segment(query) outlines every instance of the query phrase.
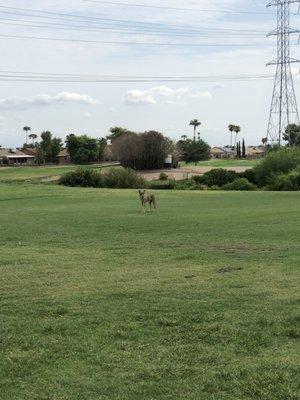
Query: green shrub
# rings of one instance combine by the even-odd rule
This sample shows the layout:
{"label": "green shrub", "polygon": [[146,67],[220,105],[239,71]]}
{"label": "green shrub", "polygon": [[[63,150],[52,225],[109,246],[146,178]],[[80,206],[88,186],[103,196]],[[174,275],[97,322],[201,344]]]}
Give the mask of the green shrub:
{"label": "green shrub", "polygon": [[87,169],[79,168],[74,171],[65,174],[59,179],[59,184],[72,187],[93,187],[98,188],[102,187],[102,178],[100,173],[92,169]]}
{"label": "green shrub", "polygon": [[204,176],[200,175],[195,175],[191,177],[192,180],[197,183],[201,184],[202,181],[202,177]]}
{"label": "green shrub", "polygon": [[282,191],[300,191],[300,169],[298,166],[298,169],[292,171],[286,174],[281,174],[274,177],[273,178],[273,182],[266,187],[267,190]]}
{"label": "green shrub", "polygon": [[256,177],[257,182],[259,186],[271,185],[276,179],[276,175],[286,174],[291,171],[295,169],[300,163],[300,147],[295,147],[293,148],[284,148],[277,151],[270,152],[262,159],[258,165],[254,167],[254,170]]}
{"label": "green shrub", "polygon": [[103,187],[124,189],[127,188],[142,188],[146,186],[145,179],[133,170],[132,169],[116,168],[112,168],[103,175]]}
{"label": "green shrub", "polygon": [[177,190],[205,190],[206,188],[207,187],[199,183],[192,179],[185,179],[187,180],[178,181],[176,182],[175,187]]}
{"label": "green shrub", "polygon": [[240,178],[244,178],[248,179],[249,182],[254,184],[257,185],[256,173],[255,173],[254,169],[248,169],[244,172],[238,173],[238,175]]}
{"label": "green shrub", "polygon": [[171,190],[175,188],[175,180],[173,179],[169,179],[171,180],[161,181],[152,181],[148,183],[148,187],[151,189],[156,190]]}
{"label": "green shrub", "polygon": [[207,189],[213,191],[217,191],[221,190],[219,186],[215,185],[212,186]]}
{"label": "green shrub", "polygon": [[248,181],[248,179],[244,178],[239,178],[234,181],[226,184],[222,186],[223,191],[224,190],[243,191],[253,191],[257,189],[257,187],[253,184]]}
{"label": "green shrub", "polygon": [[162,172],[161,172],[159,176],[159,180],[164,181],[168,180],[168,175],[166,173]]}
{"label": "green shrub", "polygon": [[221,187],[226,184],[234,181],[238,176],[238,174],[234,171],[230,171],[223,169],[214,169],[206,173],[202,176],[196,177],[193,177],[194,181],[196,179],[197,182],[205,185],[209,187],[213,186],[217,186]]}

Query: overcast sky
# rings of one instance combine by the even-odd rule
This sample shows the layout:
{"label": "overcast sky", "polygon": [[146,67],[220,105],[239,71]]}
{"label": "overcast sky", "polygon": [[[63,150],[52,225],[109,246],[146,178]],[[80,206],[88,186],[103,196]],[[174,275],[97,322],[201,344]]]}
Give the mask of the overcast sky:
{"label": "overcast sky", "polygon": [[[0,1],[0,29],[1,71],[29,72],[82,75],[157,76],[229,76],[274,74],[274,67],[266,68],[265,64],[276,57],[275,39],[265,37],[265,33],[275,28],[274,8],[266,9],[264,0],[168,0],[111,0],[111,3],[119,3],[199,9],[195,11],[107,4],[103,1],[67,0],[16,0]],[[184,134],[192,134],[192,129],[188,127],[190,119],[197,118],[202,122],[201,135],[213,145],[228,144],[229,138],[227,127],[230,122],[241,125],[247,144],[258,144],[265,135],[273,84],[272,80],[239,82],[235,81],[218,81],[214,82],[136,82],[132,83],[42,82],[1,82],[0,105],[0,145],[5,146],[20,146],[24,141],[23,126],[29,125],[34,133],[40,134],[44,130],[49,130],[55,135],[64,138],[68,133],[87,134],[97,138],[105,136],[111,126],[119,125],[137,131],[153,129],[158,130],[175,139]],[[152,43],[148,45],[88,43],[90,40],[112,42],[118,41]],[[9,9],[5,7],[13,7],[39,11],[44,13]],[[225,9],[250,13],[222,13]],[[294,46],[293,57],[299,57],[299,48]],[[44,37],[60,40],[38,40],[31,37]],[[294,17],[293,24],[299,23],[299,17]],[[160,43],[172,43],[172,46],[164,46]],[[69,14],[69,16],[57,15],[51,13]],[[296,82],[296,95],[300,85]],[[72,39],[75,41],[64,41],[60,39]],[[194,46],[200,43],[206,46]]]}

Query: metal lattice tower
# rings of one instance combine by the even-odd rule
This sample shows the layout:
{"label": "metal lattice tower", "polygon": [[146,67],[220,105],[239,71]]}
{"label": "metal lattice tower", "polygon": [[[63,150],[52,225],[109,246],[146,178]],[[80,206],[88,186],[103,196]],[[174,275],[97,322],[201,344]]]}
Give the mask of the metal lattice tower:
{"label": "metal lattice tower", "polygon": [[277,28],[267,36],[277,35],[277,58],[266,65],[276,65],[277,67],[272,99],[270,113],[267,136],[269,141],[276,142],[281,146],[282,138],[287,126],[291,123],[299,124],[299,115],[291,68],[292,63],[300,62],[300,60],[291,58],[290,53],[290,35],[300,33],[300,31],[290,28],[290,7],[292,3],[298,3],[300,7],[300,0],[273,0],[266,7],[277,6]]}

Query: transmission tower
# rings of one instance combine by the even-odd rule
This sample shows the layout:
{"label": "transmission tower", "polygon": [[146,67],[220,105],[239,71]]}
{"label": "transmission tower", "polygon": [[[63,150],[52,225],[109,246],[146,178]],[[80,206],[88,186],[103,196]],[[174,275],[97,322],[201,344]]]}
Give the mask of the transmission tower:
{"label": "transmission tower", "polygon": [[267,135],[269,141],[281,145],[284,133],[287,126],[291,123],[299,124],[299,115],[294,86],[291,64],[300,62],[299,60],[290,57],[290,35],[300,33],[300,31],[290,28],[290,8],[292,3],[298,3],[300,7],[300,0],[274,0],[268,3],[267,7],[277,6],[277,28],[267,36],[277,36],[277,58],[266,65],[276,65],[277,67],[273,91]]}

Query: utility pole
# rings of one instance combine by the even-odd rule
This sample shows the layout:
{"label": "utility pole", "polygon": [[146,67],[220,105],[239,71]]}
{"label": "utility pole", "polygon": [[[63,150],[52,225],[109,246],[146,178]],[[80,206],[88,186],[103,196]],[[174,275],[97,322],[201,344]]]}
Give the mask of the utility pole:
{"label": "utility pole", "polygon": [[267,135],[269,142],[282,144],[283,135],[287,127],[291,123],[300,124],[296,97],[295,92],[291,64],[300,62],[299,60],[290,57],[290,35],[300,33],[300,31],[290,27],[290,7],[292,3],[298,3],[300,8],[300,0],[273,0],[267,4],[267,7],[277,6],[277,28],[267,36],[277,36],[277,58],[266,65],[268,66],[273,65],[277,66],[273,92],[269,120]]}

